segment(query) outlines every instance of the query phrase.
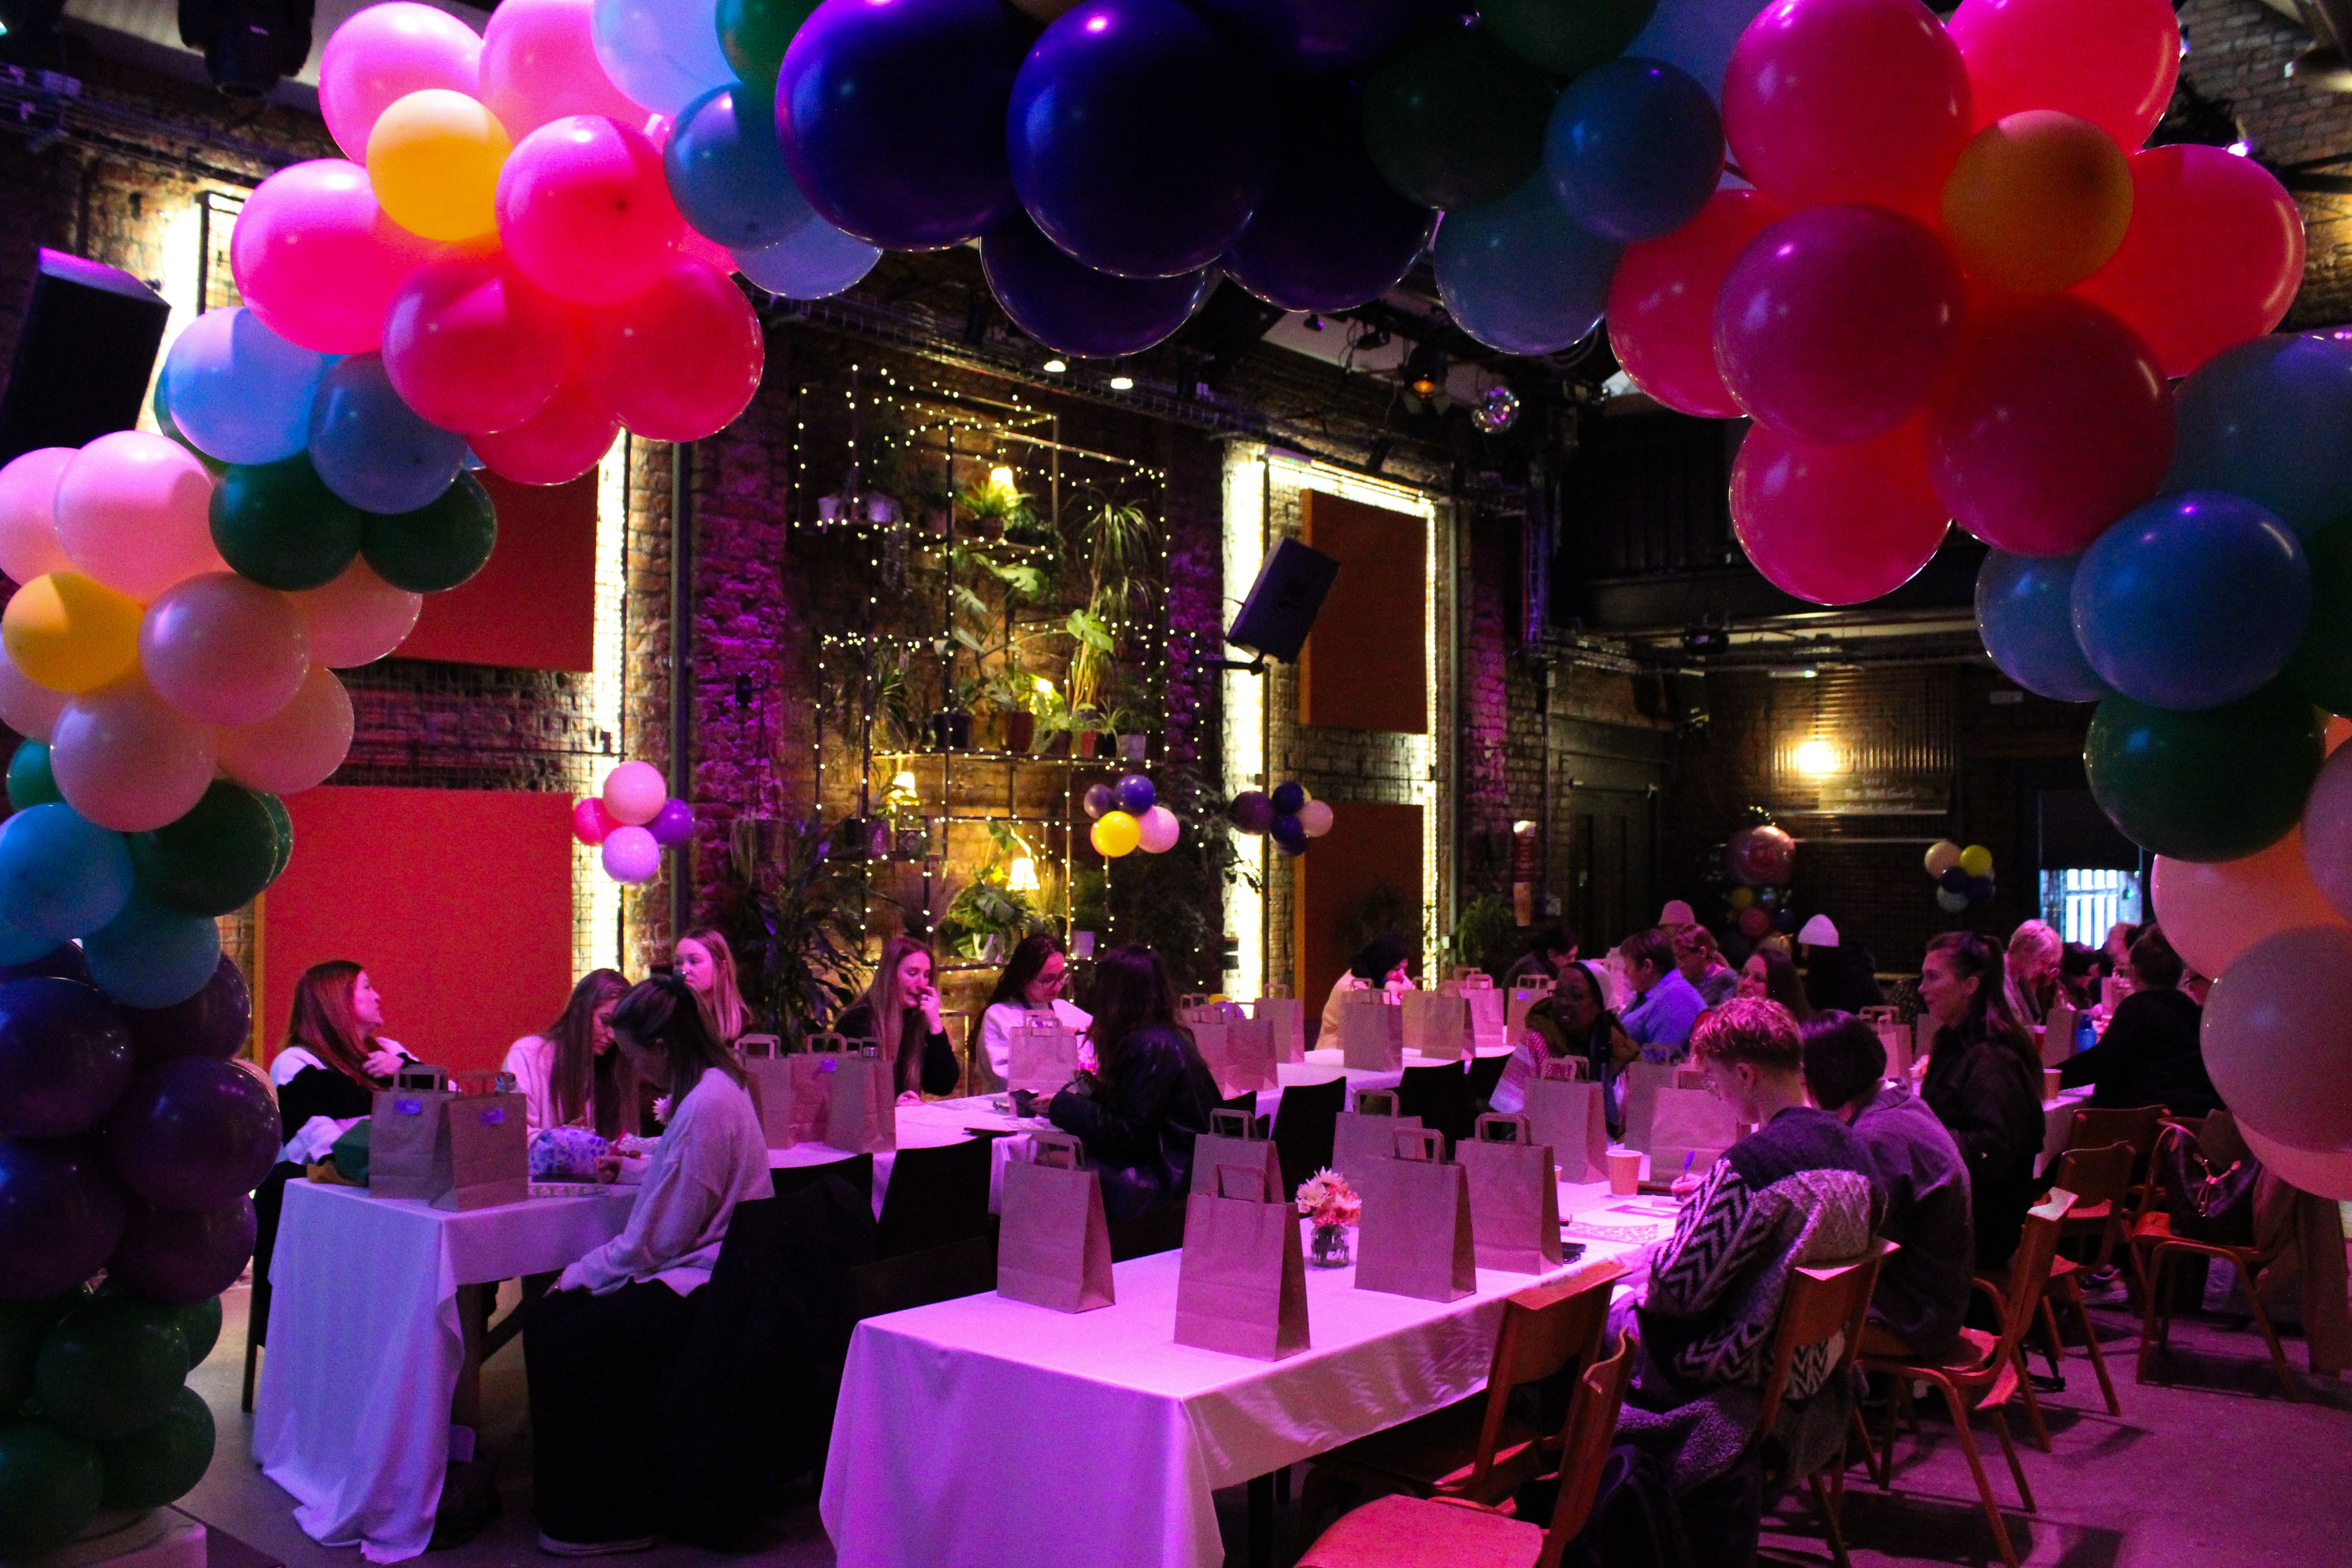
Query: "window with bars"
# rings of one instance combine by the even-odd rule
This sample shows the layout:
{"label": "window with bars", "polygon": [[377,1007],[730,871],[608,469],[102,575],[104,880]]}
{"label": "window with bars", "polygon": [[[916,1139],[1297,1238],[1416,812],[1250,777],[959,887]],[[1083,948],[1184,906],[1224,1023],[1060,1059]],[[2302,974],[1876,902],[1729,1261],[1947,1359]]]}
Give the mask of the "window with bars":
{"label": "window with bars", "polygon": [[2043,918],[2059,931],[2063,941],[2098,947],[2117,922],[2137,923],[2143,919],[2140,880],[2136,873],[2112,869],[2063,868],[2042,872]]}

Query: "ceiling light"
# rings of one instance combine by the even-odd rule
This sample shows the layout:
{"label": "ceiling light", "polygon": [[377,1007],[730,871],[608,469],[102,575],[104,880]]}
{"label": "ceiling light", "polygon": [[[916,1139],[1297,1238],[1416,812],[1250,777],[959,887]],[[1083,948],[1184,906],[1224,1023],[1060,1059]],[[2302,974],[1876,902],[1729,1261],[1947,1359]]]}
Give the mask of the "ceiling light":
{"label": "ceiling light", "polygon": [[1111,376],[1108,385],[1114,391],[1125,391],[1131,390],[1135,384],[1131,377],[1123,374]]}
{"label": "ceiling light", "polygon": [[1046,360],[1042,367],[1045,373],[1057,374],[1065,373],[1067,369],[1067,363],[1062,359],[1057,357]]}

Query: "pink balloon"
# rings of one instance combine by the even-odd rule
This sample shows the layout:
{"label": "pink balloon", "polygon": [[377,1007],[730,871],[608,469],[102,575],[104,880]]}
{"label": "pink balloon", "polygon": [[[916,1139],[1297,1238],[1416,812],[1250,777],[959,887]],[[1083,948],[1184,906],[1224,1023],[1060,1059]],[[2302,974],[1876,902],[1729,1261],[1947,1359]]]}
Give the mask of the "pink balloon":
{"label": "pink balloon", "polygon": [[1139,847],[1148,853],[1161,854],[1173,847],[1181,837],[1181,821],[1165,806],[1155,805],[1138,818]]}
{"label": "pink balloon", "polygon": [[484,37],[480,65],[480,98],[518,145],[531,132],[554,120],[572,115],[606,115],[634,128],[643,122],[646,112],[612,84],[595,58],[592,31],[593,0],[506,0],[492,11]]}
{"label": "pink balloon", "polygon": [[1746,27],[1732,53],[1720,100],[1732,162],[1750,183],[1787,207],[1866,202],[1934,221],[1943,184],[1971,131],[1969,86],[1959,51],[1933,14],[1916,0],[1774,0]]}
{"label": "pink balloon", "polygon": [[757,317],[737,284],[698,263],[678,257],[652,287],[616,308],[593,313],[587,324],[585,366],[587,388],[632,431],[648,439],[676,442],[705,438],[731,424],[757,394],[763,363],[763,344]]}
{"label": "pink balloon", "polygon": [[2174,91],[2180,53],[2180,31],[2170,0],[1964,0],[1946,26],[1965,63],[1971,89],[1974,129],[1981,129],[2013,112],[2040,109],[2059,110],[2096,123],[2127,151],[2140,147],[2163,113]]}
{"label": "pink balloon", "polygon": [[159,697],[187,716],[213,725],[255,724],[277,712],[295,697],[308,673],[310,658],[302,615],[289,597],[229,572],[193,578],[172,588],[147,608],[138,635],[142,672]]}
{"label": "pink balloon", "polygon": [[1766,228],[1731,266],[1717,294],[1713,318],[1715,356],[1725,383],[1747,413],[1798,440],[1827,446],[1862,440],[1902,426],[1917,413],[1942,377],[1958,342],[1967,298],[1962,276],[1943,241],[1918,222],[1875,207],[1837,205],[1799,212]]}
{"label": "pink balloon", "polygon": [[385,310],[400,279],[432,255],[432,244],[401,228],[382,212],[364,168],[348,160],[328,159],[298,163],[271,175],[257,188],[240,211],[231,237],[231,269],[245,305],[282,338],[316,353],[365,353],[379,347]]}
{"label": "pink balloon", "polygon": [[1628,247],[1622,255],[1612,287],[1605,319],[1611,347],[1629,377],[1646,395],[1676,411],[1706,417],[1736,417],[1741,411],[1716,364],[1713,343],[1714,305],[1726,273],[1753,239],[1785,214],[1768,198],[1751,189],[1717,191],[1694,219],[1667,236]]}
{"label": "pink balloon", "polygon": [[623,762],[607,775],[602,789],[602,802],[615,823],[627,826],[640,826],[651,822],[658,814],[667,796],[667,784],[661,772],[651,764],[639,761]]}
{"label": "pink balloon", "polygon": [[2162,374],[2144,343],[2115,316],[2063,293],[2023,302],[1972,326],[1957,368],[1928,413],[1930,465],[1937,491],[1959,525],[1995,548],[2034,556],[2081,552],[2118,516],[2154,494],[2168,465],[2174,437],[2170,401]]}
{"label": "pink balloon", "polygon": [[4,651],[0,651],[0,721],[22,736],[47,742],[69,697],[38,684],[17,669]]}
{"label": "pink balloon", "polygon": [[303,618],[311,659],[331,669],[345,669],[368,664],[394,651],[413,629],[420,615],[424,596],[386,584],[362,560],[356,560],[341,575],[321,587],[291,595]]}
{"label": "pink balloon", "polygon": [[1734,466],[1728,501],[1738,537],[1751,562],[1772,584],[1799,597],[1824,605],[1853,605],[1888,594],[1923,569],[1945,539],[1949,517],[1929,483],[1923,435],[1916,422],[1872,440],[1839,447],[1803,447],[1760,425],[1750,427]]}
{"label": "pink balloon", "polygon": [[604,869],[615,881],[637,885],[650,879],[659,870],[661,851],[658,843],[646,827],[633,825],[617,826],[602,842],[601,858]]}
{"label": "pink balloon", "polygon": [[385,371],[404,403],[436,426],[471,435],[512,428],[528,421],[546,405],[565,374],[572,354],[572,313],[524,280],[495,253],[456,251],[413,270],[394,292],[384,321],[383,352]]}
{"label": "pink balloon", "polygon": [[219,768],[231,778],[247,787],[284,796],[323,784],[347,755],[354,730],[353,710],[346,689],[326,667],[314,664],[295,698],[275,715],[257,724],[218,731]]}
{"label": "pink balloon", "polygon": [[520,141],[499,173],[496,201],[499,236],[514,265],[535,284],[561,299],[581,304],[613,305],[644,291],[675,261],[684,223],[667,192],[661,153],[639,131],[599,116],[576,115],[551,121]]}
{"label": "pink balloon", "polygon": [[2315,885],[2305,865],[2305,838],[2293,829],[2282,840],[2253,855],[2232,862],[2198,863],[2156,856],[2151,878],[2155,915],[2174,949],[2191,969],[2216,977],[2253,944],[2283,931],[2346,923]]}
{"label": "pink balloon", "polygon": [[537,486],[562,484],[593,469],[621,432],[619,418],[598,401],[579,374],[567,377],[538,414],[511,429],[472,438],[472,449],[489,470],[514,482]]}
{"label": "pink balloon", "polygon": [[482,39],[455,15],[408,0],[392,0],[357,11],[332,32],[320,57],[318,88],[320,111],[337,145],[354,162],[364,162],[369,133],[381,112],[398,99],[418,89],[443,89],[479,97]]}
{"label": "pink balloon", "polygon": [[2236,1130],[2265,1169],[2299,1191],[2340,1201],[2352,1200],[2352,1147],[2322,1152],[2305,1150],[2282,1142],[2238,1118]]}
{"label": "pink balloon", "polygon": [[589,796],[577,801],[572,818],[573,834],[581,843],[591,847],[601,845],[620,824],[614,821],[600,797]]}
{"label": "pink balloon", "polygon": [[[2352,921],[2352,749],[2340,749],[2334,743],[2307,799],[2300,831],[2305,864],[2315,889],[2336,914]],[[2331,742],[2343,721],[2336,720],[2329,724]]]}
{"label": "pink balloon", "polygon": [[59,791],[79,814],[100,826],[123,832],[150,831],[171,824],[194,806],[213,780],[216,758],[212,730],[169,706],[142,680],[134,677],[69,700],[56,723],[51,742],[51,769]]}
{"label": "pink balloon", "polygon": [[56,446],[26,451],[0,468],[0,572],[19,584],[51,572],[75,569],[56,537],[55,499],[59,479],[79,449]]}
{"label": "pink balloon", "polygon": [[2225,970],[2209,995],[2201,1026],[2202,1056],[2214,1086],[2231,1110],[2277,1141],[2302,1149],[2326,1151],[2352,1147],[2352,927],[2336,926],[2280,931],[2250,947]]}
{"label": "pink balloon", "polygon": [[211,542],[209,507],[214,483],[211,474],[189,449],[158,434],[133,430],[112,433],[87,445],[64,470],[55,497],[58,541],[76,567],[94,579],[145,604],[188,577],[227,570]]}

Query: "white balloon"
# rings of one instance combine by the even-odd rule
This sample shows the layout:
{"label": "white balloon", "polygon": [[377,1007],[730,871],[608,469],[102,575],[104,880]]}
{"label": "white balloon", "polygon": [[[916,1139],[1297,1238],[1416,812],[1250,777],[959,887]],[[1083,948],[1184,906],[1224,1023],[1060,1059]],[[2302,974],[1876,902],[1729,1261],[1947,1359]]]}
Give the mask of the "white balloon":
{"label": "white balloon", "polygon": [[77,568],[97,581],[145,605],[187,577],[228,570],[211,542],[209,510],[215,480],[200,461],[184,447],[160,435],[134,430],[112,433],[87,445],[63,470],[56,494],[58,541]]}
{"label": "white balloon", "polygon": [[735,82],[736,75],[719,45],[714,0],[593,0],[592,34],[595,57],[614,86],[632,100],[653,112],[676,117],[685,106],[706,91]]}

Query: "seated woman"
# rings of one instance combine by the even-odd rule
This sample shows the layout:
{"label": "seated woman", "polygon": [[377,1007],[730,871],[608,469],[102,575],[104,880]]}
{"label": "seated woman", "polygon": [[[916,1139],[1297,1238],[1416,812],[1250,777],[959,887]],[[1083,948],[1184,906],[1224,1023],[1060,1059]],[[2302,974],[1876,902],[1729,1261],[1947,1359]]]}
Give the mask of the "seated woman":
{"label": "seated woman", "polygon": [[1783,1005],[1801,1025],[1813,1016],[1813,1008],[1806,996],[1801,977],[1783,949],[1761,944],[1748,957],[1740,970],[1737,995],[1747,998],[1772,1000]]}
{"label": "seated woman", "polygon": [[1716,938],[1705,926],[1695,922],[1675,930],[1670,939],[1677,970],[1700,995],[1706,1006],[1714,1007],[1731,998],[1738,990],[1738,976],[1726,963]]}
{"label": "seated woman", "polygon": [[656,976],[633,988],[613,1012],[615,1044],[635,1072],[666,1086],[673,1110],[621,1235],[566,1268],[554,1288],[532,1308],[523,1336],[529,1382],[541,1548],[556,1555],[593,1555],[648,1548],[663,1521],[662,1464],[645,1448],[656,1431],[656,1396],[694,1324],[694,1293],[709,1281],[737,1205],[773,1194],[763,1132],[734,1055],[712,1035],[694,993],[677,976]]}
{"label": "seated woman", "polygon": [[2087,1012],[2099,1002],[2100,983],[2107,972],[2103,953],[2083,943],[2069,942],[2063,945],[2060,963],[2059,986],[2062,998],[2079,1013]]}
{"label": "seated woman", "polygon": [[[1604,1004],[1605,987],[1592,966],[1580,963],[1563,966],[1552,995],[1536,1004],[1528,1014],[1528,1035],[1514,1051],[1490,1100],[1493,1110],[1511,1114],[1524,1108],[1528,1086],[1538,1075],[1538,1046],[1550,1060],[1581,1059],[1589,1081],[1612,1085],[1622,1067],[1639,1057],[1639,1048]],[[1622,1110],[1613,1093],[1604,1093],[1602,1097],[1612,1136],[1622,1135]]]}
{"label": "seated woman", "polygon": [[2013,990],[2012,1004],[2021,1021],[2031,1027],[2045,1024],[2052,1006],[2063,998],[2060,982],[2064,945],[2053,928],[2040,920],[2028,920],[2014,930],[2007,948],[2007,967]]}
{"label": "seated woman", "polygon": [[2063,1086],[2094,1085],[2090,1106],[2125,1109],[2158,1104],[2178,1117],[2202,1117],[2220,1108],[2221,1103],[2200,1055],[2201,1005],[2181,988],[2186,968],[2158,926],[2151,922],[2142,928],[2129,952],[2133,992],[2121,1001],[2099,1042],[2068,1059],[2061,1069]]}
{"label": "seated woman", "polygon": [[1415,989],[1409,974],[1410,952],[1404,937],[1390,932],[1370,941],[1355,956],[1349,968],[1333,985],[1321,1014],[1318,1044],[1336,1047],[1339,1042],[1340,1015],[1348,992],[1383,989],[1392,994]]}
{"label": "seated woman", "polygon": [[1059,938],[1041,932],[1025,938],[1015,947],[982,1014],[980,1043],[985,1064],[999,1086],[1009,1078],[1013,1033],[1027,1016],[1050,1016],[1082,1036],[1091,1021],[1090,1015],[1062,997],[1067,964]]}
{"label": "seated woman", "polygon": [[879,1044],[883,1056],[893,1063],[893,1077],[900,1103],[918,1101],[925,1095],[940,1096],[954,1092],[961,1071],[944,1027],[929,951],[917,941],[901,935],[887,942],[867,991],[844,1012],[833,1028],[850,1041],[869,1040]]}
{"label": "seated woman", "polygon": [[1937,1026],[1919,1095],[1949,1131],[1968,1165],[1978,1268],[1990,1271],[2006,1263],[2017,1247],[2035,1190],[2035,1167],[2046,1131],[2041,1101],[2042,1063],[2030,1032],[2012,1011],[2001,950],[1977,933],[1949,931],[1930,940],[1918,988],[1925,1011]]}
{"label": "seated woman", "polygon": [[1089,1032],[1097,1063],[1054,1098],[1048,1112],[1055,1125],[1078,1136],[1101,1173],[1107,1216],[1115,1221],[1135,1217],[1183,1199],[1189,1190],[1194,1138],[1208,1130],[1210,1110],[1219,1102],[1216,1084],[1187,1031],[1174,1021],[1175,994],[1164,963],[1153,951],[1133,944],[1116,949],[1097,963],[1091,999],[1096,1008]]}
{"label": "seated woman", "polygon": [[[281,1116],[281,1139],[290,1143],[314,1116],[342,1122],[372,1114],[374,1091],[389,1086],[394,1074],[415,1057],[396,1042],[379,1035],[383,1019],[381,998],[365,971],[356,963],[340,959],[310,966],[296,983],[285,1038],[269,1068]],[[304,1162],[324,1158],[322,1149],[299,1151]]]}
{"label": "seated woman", "polygon": [[598,969],[583,977],[576,984],[562,1015],[541,1033],[519,1038],[509,1049],[503,1065],[526,1098],[528,1126],[533,1133],[551,1127],[585,1127],[607,1138],[639,1131],[635,1111],[639,1098],[635,1074],[614,1047],[609,1021],[616,1004],[631,987],[624,976],[613,969]]}
{"label": "seated woman", "polygon": [[673,952],[674,970],[694,994],[705,1013],[707,1022],[721,1043],[732,1047],[749,1026],[749,1014],[740,997],[731,950],[722,934],[709,927],[692,929],[676,942]]}

